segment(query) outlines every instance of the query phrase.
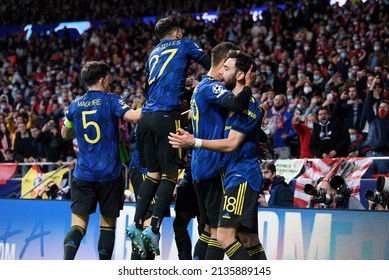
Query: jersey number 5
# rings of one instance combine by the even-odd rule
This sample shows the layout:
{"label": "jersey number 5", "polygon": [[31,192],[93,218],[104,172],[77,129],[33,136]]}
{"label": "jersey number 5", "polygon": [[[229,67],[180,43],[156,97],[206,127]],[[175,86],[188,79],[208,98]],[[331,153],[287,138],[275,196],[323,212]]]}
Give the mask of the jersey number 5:
{"label": "jersey number 5", "polygon": [[97,111],[98,110],[94,110],[90,111],[83,111],[82,114],[82,120],[83,128],[87,130],[88,126],[93,126],[96,130],[96,138],[94,139],[90,139],[87,134],[84,134],[84,137],[87,142],[93,144],[97,143],[100,140],[101,136],[100,128],[98,124],[96,122],[92,121],[87,121],[87,115],[91,115],[96,113]]}

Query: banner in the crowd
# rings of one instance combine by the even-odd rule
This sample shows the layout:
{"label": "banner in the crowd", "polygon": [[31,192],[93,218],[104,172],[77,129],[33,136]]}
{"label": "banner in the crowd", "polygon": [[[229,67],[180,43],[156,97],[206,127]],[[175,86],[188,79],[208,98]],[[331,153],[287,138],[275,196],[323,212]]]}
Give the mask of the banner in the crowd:
{"label": "banner in the crowd", "polygon": [[373,161],[371,158],[330,158],[326,159],[311,159],[306,161],[305,166],[305,172],[297,178],[295,187],[294,204],[299,207],[306,207],[308,203],[308,196],[304,191],[305,185],[308,184],[317,185],[318,180],[322,178],[328,180],[333,176],[338,175],[344,178],[348,188],[352,190],[352,194],[360,200],[360,183],[362,177]]}
{"label": "banner in the crowd", "polygon": [[278,160],[273,164],[276,166],[276,170],[277,174],[283,176],[288,184],[300,173],[304,165],[304,159],[281,159],[283,160]]}
{"label": "banner in the crowd", "polygon": [[37,195],[38,189],[42,187],[49,182],[54,181],[60,187],[62,180],[65,173],[69,172],[69,167],[64,167],[45,173],[42,172],[38,165],[33,165],[25,175],[22,180],[21,189],[21,198],[28,199],[34,199]]}
{"label": "banner in the crowd", "polygon": [[15,163],[13,164],[0,164],[0,184],[5,184],[7,180],[8,180],[14,176],[16,169],[18,165],[19,164]]}

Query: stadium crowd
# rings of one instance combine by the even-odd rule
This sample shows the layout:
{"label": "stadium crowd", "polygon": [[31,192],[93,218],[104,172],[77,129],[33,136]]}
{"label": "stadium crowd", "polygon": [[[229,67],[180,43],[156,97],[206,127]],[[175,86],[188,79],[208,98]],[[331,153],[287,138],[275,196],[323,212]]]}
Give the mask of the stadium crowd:
{"label": "stadium crowd", "polygon": [[[24,34],[8,34],[0,39],[0,162],[55,162],[60,163],[76,156],[77,145],[71,141],[61,140],[58,133],[66,110],[72,100],[84,94],[85,87],[79,80],[81,65],[90,60],[100,60],[109,64],[112,77],[112,91],[118,94],[133,108],[140,108],[145,100],[145,62],[157,39],[154,34],[153,23],[143,23],[140,17],[173,14],[179,18],[185,37],[192,39],[208,54],[216,44],[223,41],[231,41],[253,56],[258,66],[257,77],[253,87],[254,97],[268,108],[262,129],[268,133],[270,158],[296,158],[309,156],[309,141],[304,140],[295,125],[305,123],[308,128],[311,114],[317,115],[320,107],[327,107],[332,115],[337,117],[338,123],[346,133],[345,143],[349,150],[333,150],[312,156],[323,157],[356,156],[389,156],[389,145],[385,145],[378,150],[362,144],[369,134],[367,119],[363,112],[363,105],[370,89],[373,93],[377,113],[379,104],[388,99],[389,87],[389,1],[348,1],[342,6],[321,0],[311,1],[301,1],[298,7],[294,1],[142,1],[123,1],[119,0],[89,1],[87,6],[76,0],[67,1],[53,0],[45,4],[46,8],[41,10],[38,1],[8,0],[0,4],[0,26],[80,20],[102,20],[99,28],[91,28],[77,38],[72,38],[66,30],[61,36],[54,32],[38,34],[34,32],[27,40]],[[122,124],[122,142],[129,155],[134,141],[132,124]],[[218,10],[218,18],[213,22],[195,19],[194,12],[203,12]],[[193,63],[188,72],[189,77],[199,80],[205,70]],[[267,6],[262,13],[260,20],[254,21],[249,8]],[[125,18],[136,18],[136,24],[125,25],[120,22]],[[122,162],[128,163],[131,157],[123,152]],[[386,128],[389,120],[386,112]],[[285,4],[284,9],[277,4]]]}

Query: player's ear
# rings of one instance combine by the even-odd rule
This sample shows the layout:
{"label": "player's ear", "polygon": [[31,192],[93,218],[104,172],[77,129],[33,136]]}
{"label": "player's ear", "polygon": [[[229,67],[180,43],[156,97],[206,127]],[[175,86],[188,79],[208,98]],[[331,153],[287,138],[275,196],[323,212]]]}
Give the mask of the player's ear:
{"label": "player's ear", "polygon": [[242,71],[238,71],[236,77],[236,78],[238,81],[246,79],[245,78],[245,73]]}
{"label": "player's ear", "polygon": [[182,32],[180,28],[177,28],[174,32],[174,37],[177,39],[181,39],[182,37]]}
{"label": "player's ear", "polygon": [[104,86],[105,79],[105,75],[103,78],[102,76],[99,80],[100,85]]}

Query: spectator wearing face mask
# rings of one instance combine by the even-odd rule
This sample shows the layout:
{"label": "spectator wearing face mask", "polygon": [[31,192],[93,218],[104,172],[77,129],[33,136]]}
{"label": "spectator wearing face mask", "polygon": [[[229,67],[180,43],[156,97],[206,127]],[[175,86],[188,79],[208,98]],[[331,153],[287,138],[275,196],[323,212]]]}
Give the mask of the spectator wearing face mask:
{"label": "spectator wearing face mask", "polygon": [[309,145],[309,148],[316,158],[331,158],[342,157],[347,156],[347,149],[349,145],[350,141],[350,137],[347,130],[341,122],[336,120],[335,118],[331,118],[331,114],[328,108],[323,107],[318,110],[318,123],[314,125]]}
{"label": "spectator wearing face mask", "polygon": [[310,114],[306,116],[302,115],[300,111],[299,110],[295,110],[294,116],[292,120],[292,124],[293,128],[296,132],[299,138],[300,145],[299,158],[312,158],[314,157],[313,153],[309,150],[309,146],[312,130],[315,122],[316,123],[317,122],[317,118],[315,114]]}
{"label": "spectator wearing face mask", "polygon": [[324,91],[327,80],[323,75],[320,69],[315,69],[313,73],[313,83],[317,89]]}
{"label": "spectator wearing face mask", "polygon": [[[381,79],[377,75],[373,81],[365,101],[363,111],[363,117],[367,120],[369,127],[365,143],[364,144],[367,157],[387,157],[389,154],[389,99],[376,100],[374,96],[374,89]],[[374,174],[387,174],[389,169],[389,160],[374,160],[372,164],[365,173],[363,177],[370,177]],[[375,103],[379,104],[377,112],[374,111],[373,107]]]}
{"label": "spectator wearing face mask", "polygon": [[374,69],[374,67],[378,66],[382,66],[387,65],[389,61],[388,56],[382,49],[381,42],[378,40],[374,42],[373,49],[368,55],[367,61],[366,63],[366,67],[369,67],[370,69]]}
{"label": "spectator wearing face mask", "polygon": [[350,143],[348,149],[348,156],[351,157],[359,157],[364,156],[364,149],[363,145],[364,141],[364,138],[362,134],[358,129],[354,127],[349,127],[348,130],[350,137]]}
{"label": "spectator wearing face mask", "polygon": [[277,71],[277,74],[275,74],[274,81],[274,91],[277,93],[275,94],[285,93],[287,88],[287,82],[289,78],[288,70],[286,64],[284,63],[279,63]]}
{"label": "spectator wearing face mask", "polygon": [[363,66],[366,60],[367,56],[367,55],[366,51],[362,48],[361,43],[357,36],[356,38],[357,38],[354,42],[353,50],[350,51],[348,55],[348,58],[351,59],[352,57],[356,57],[357,59],[357,65],[362,66]]}
{"label": "spectator wearing face mask", "polygon": [[0,112],[5,113],[10,113],[8,112],[12,111],[12,106],[9,102],[9,98],[6,93],[5,95],[4,92],[0,97]]}
{"label": "spectator wearing face mask", "polygon": [[271,162],[265,162],[261,164],[262,178],[263,176],[262,185],[262,192],[259,197],[258,201],[261,207],[262,206],[291,207],[295,207],[293,202],[294,198],[294,194],[292,190],[289,185],[285,182],[285,178],[283,176],[277,175],[276,170],[276,166]]}
{"label": "spectator wearing face mask", "polygon": [[265,84],[271,87],[272,88],[274,88],[275,75],[272,69],[271,65],[267,64],[265,67],[265,72],[267,76],[267,78]]}
{"label": "spectator wearing face mask", "polygon": [[345,47],[341,47],[339,57],[337,61],[336,62],[336,67],[338,71],[339,72],[340,72],[343,78],[343,79],[347,79],[348,75],[348,68],[350,65],[350,61],[347,56],[347,51]]}
{"label": "spectator wearing face mask", "polygon": [[[311,99],[314,90],[315,91],[316,90],[315,85],[311,82],[310,82],[309,78],[304,75],[305,76],[301,76],[296,84],[295,92],[297,96],[303,96],[307,98],[307,99]],[[298,76],[299,78],[299,73]]]}
{"label": "spectator wearing face mask", "polygon": [[269,118],[275,121],[277,129],[273,137],[274,156],[278,159],[289,159],[291,155],[290,139],[297,135],[292,126],[291,120],[293,116],[290,112],[287,111],[287,102],[285,94],[277,94],[274,99],[274,104],[269,113]]}

